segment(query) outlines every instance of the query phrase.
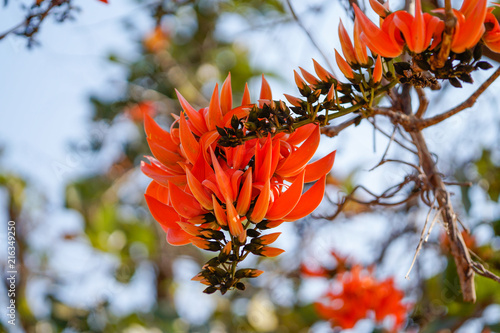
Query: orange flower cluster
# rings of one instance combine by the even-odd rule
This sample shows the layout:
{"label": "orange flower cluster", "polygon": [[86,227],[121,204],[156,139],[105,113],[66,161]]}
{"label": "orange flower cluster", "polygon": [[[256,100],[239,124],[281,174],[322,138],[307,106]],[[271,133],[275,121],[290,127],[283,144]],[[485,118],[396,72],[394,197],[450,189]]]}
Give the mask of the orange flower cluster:
{"label": "orange flower cluster", "polygon": [[[439,47],[444,29],[444,21],[436,16],[422,12],[421,1],[415,0],[415,16],[403,10],[390,13],[388,9],[388,4],[382,5],[376,0],[370,0],[371,6],[380,17],[381,24],[379,28],[369,20],[365,14],[354,4],[355,20],[354,38],[357,45],[355,56],[358,61],[363,58],[362,51],[365,45],[374,53],[387,58],[393,58],[401,55],[405,47],[414,54],[422,53],[428,49],[433,50]],[[487,0],[465,0],[459,10],[452,10],[457,20],[452,39],[451,50],[458,54],[474,48],[482,38],[486,45],[494,52],[500,51],[500,25],[492,13],[493,8],[487,8]],[[353,53],[348,50],[346,38],[344,36],[341,40],[345,56],[352,61]],[[435,13],[444,14],[444,9],[436,9]]]}
{"label": "orange flower cluster", "polygon": [[387,316],[392,316],[394,320],[394,325],[390,328],[394,333],[404,325],[409,306],[403,303],[404,294],[394,286],[394,282],[391,278],[381,281],[376,279],[371,271],[364,269],[359,265],[354,265],[350,271],[342,273],[336,275],[333,286],[341,288],[333,288],[324,295],[320,301],[315,303],[316,310],[320,316],[330,321],[333,327],[340,327],[344,329],[353,328],[359,320],[372,317],[376,322],[381,323]]}
{"label": "orange flower cluster", "polygon": [[[259,105],[251,104],[248,88],[246,86],[241,107],[233,107],[230,75],[222,86],[220,96],[218,86],[214,90],[208,107],[196,111],[178,92],[178,97],[183,110],[173,123],[169,132],[162,129],[149,115],[145,114],[145,128],[147,140],[154,157],[148,157],[150,164],[143,162],[141,166],[142,171],[153,180],[145,192],[146,201],[152,214],[167,234],[167,241],[173,245],[183,245],[189,243],[206,250],[233,253],[236,262],[243,256],[239,250],[247,242],[247,228],[255,226],[248,235],[254,239],[245,248],[246,252],[272,257],[281,254],[283,250],[267,246],[276,240],[280,233],[261,236],[259,231],[277,226],[284,221],[294,221],[311,213],[321,202],[325,187],[325,177],[333,165],[335,151],[312,164],[307,164],[317,149],[320,138],[319,126],[315,124],[304,125],[291,133],[282,132],[246,141],[235,147],[223,147],[218,144],[221,135],[229,131],[241,137],[246,134],[245,122],[252,110],[264,107],[271,110],[276,104],[272,99],[272,92],[263,76]],[[318,181],[303,195],[304,183]],[[230,240],[226,240],[226,235],[221,230],[229,231]],[[260,122],[265,122],[269,119],[256,119]],[[228,288],[235,284],[231,281]]]}

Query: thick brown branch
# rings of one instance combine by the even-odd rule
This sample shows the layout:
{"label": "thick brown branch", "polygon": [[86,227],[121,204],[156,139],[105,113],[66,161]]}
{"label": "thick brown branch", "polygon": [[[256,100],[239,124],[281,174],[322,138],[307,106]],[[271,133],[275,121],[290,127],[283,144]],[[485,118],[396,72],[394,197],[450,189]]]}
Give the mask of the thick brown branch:
{"label": "thick brown branch", "polygon": [[421,166],[431,186],[438,205],[441,211],[441,215],[444,223],[447,229],[447,233],[450,240],[451,251],[456,265],[464,301],[471,302],[475,302],[476,298],[474,282],[474,274],[473,265],[469,253],[462,236],[458,229],[457,218],[451,203],[449,194],[428,149],[423,134],[419,131],[410,133],[416,147],[417,147]]}
{"label": "thick brown branch", "polygon": [[441,122],[446,119],[452,116],[465,109],[469,108],[473,106],[480,95],[500,76],[500,66],[469,98],[456,107],[442,114],[426,119],[417,121],[416,125],[418,129],[426,128]]}

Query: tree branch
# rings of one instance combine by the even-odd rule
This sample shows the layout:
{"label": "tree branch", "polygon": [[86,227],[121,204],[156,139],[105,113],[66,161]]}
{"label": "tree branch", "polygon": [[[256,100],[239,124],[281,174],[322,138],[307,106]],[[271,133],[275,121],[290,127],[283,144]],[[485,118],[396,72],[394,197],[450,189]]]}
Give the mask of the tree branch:
{"label": "tree branch", "polygon": [[464,301],[471,302],[475,302],[476,298],[474,282],[474,274],[473,265],[467,247],[461,234],[458,229],[457,218],[450,200],[449,194],[432,158],[431,154],[428,149],[424,138],[422,132],[419,131],[410,133],[418,150],[420,163],[429,182],[432,187],[431,189],[435,197],[441,213],[443,221],[446,227],[448,236],[450,240],[451,251],[456,265]]}
{"label": "tree branch", "polygon": [[456,107],[442,114],[426,119],[418,121],[417,125],[418,129],[423,129],[435,125],[465,109],[469,108],[473,106],[480,95],[500,76],[500,66],[469,98]]}
{"label": "tree branch", "polygon": [[335,126],[331,126],[323,127],[321,129],[321,133],[329,137],[334,137],[338,135],[341,131],[352,125],[356,123],[357,120],[359,120],[359,117],[355,117],[351,119],[340,124]]}

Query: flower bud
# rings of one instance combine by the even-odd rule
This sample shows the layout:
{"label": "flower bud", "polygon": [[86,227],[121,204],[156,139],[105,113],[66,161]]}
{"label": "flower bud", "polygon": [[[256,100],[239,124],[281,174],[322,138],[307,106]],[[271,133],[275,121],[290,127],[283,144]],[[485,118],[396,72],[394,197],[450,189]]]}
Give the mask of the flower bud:
{"label": "flower bud", "polygon": [[265,273],[261,270],[253,269],[241,269],[235,272],[235,278],[239,279],[244,278],[253,278],[257,277],[263,273]]}

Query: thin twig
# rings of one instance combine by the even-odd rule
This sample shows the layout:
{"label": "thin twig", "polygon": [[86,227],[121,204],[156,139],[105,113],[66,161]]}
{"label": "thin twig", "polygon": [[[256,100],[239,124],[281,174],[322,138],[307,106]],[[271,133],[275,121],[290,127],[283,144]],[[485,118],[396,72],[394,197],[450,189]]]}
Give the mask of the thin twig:
{"label": "thin twig", "polygon": [[321,133],[329,137],[334,137],[338,135],[341,131],[354,124],[359,120],[359,117],[355,117],[338,125],[322,127],[321,129]]}
{"label": "thin twig", "polygon": [[408,271],[406,275],[405,274],[405,279],[409,280],[409,275],[414,266],[419,253],[422,247],[422,245],[426,240],[435,222],[441,211],[441,207],[438,211],[434,217],[426,237],[424,237],[429,219],[431,213],[434,208],[435,207],[431,206],[428,213],[423,227],[421,233],[418,245],[417,246],[412,262]]}
{"label": "thin twig", "polygon": [[306,27],[305,27],[300,19],[295,12],[291,2],[292,1],[288,0],[286,1],[290,11],[293,18],[301,29],[302,29],[309,39],[313,45],[318,51],[322,56],[326,62],[330,70],[333,71],[333,67],[330,62],[329,59],[322,50],[320,46],[317,44],[312,35]]}
{"label": "thin twig", "polygon": [[493,280],[500,283],[500,277],[499,277],[493,273],[486,269],[484,267],[482,264],[475,262],[473,262],[472,265],[473,270],[478,274],[485,277]]}
{"label": "thin twig", "polygon": [[416,88],[416,91],[418,95],[419,99],[419,107],[415,115],[416,118],[422,118],[422,117],[426,111],[429,104],[429,101],[426,96],[424,89],[420,88]]}
{"label": "thin twig", "polygon": [[[417,153],[417,152],[406,146],[403,143],[396,139],[394,139],[394,143],[395,142],[403,148],[407,150],[416,155]],[[380,133],[389,138],[391,138],[392,137],[380,128],[370,119],[369,120],[369,121]]]}

